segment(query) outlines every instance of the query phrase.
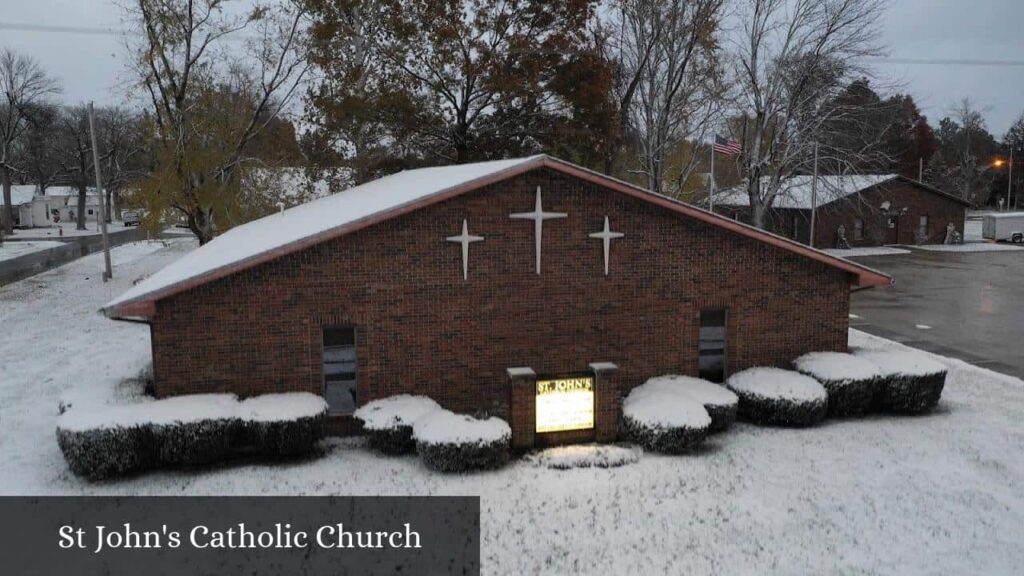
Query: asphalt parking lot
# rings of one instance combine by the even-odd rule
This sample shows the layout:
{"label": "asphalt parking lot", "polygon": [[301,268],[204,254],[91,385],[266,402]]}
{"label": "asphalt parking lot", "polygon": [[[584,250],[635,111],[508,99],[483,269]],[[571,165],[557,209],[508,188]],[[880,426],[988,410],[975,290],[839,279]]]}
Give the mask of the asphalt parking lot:
{"label": "asphalt parking lot", "polygon": [[852,295],[850,327],[943,355],[956,357],[976,365],[1024,378],[1024,248],[1013,251],[956,253],[913,250],[908,254],[852,258],[856,261],[894,276],[896,286],[859,291]]}

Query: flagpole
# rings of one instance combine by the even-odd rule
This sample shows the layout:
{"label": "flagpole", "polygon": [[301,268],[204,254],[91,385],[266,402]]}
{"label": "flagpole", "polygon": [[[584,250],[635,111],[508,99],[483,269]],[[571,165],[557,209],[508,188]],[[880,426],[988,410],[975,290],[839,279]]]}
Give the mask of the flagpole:
{"label": "flagpole", "polygon": [[711,148],[710,177],[710,189],[708,201],[708,208],[712,213],[714,210],[714,203],[713,196],[715,192],[715,153],[714,136],[713,136]]}
{"label": "flagpole", "polygon": [[809,240],[808,245],[813,248],[814,246],[815,235],[816,213],[818,178],[818,161],[819,147],[817,142],[814,143],[814,156],[813,171],[811,204],[810,225]]}

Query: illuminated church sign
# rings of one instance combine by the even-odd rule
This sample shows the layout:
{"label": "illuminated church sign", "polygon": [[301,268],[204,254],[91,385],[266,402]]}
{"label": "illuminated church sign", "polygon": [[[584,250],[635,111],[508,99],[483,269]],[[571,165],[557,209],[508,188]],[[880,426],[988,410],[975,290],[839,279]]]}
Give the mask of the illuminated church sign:
{"label": "illuminated church sign", "polygon": [[536,432],[540,433],[590,429],[594,428],[594,380],[591,376],[558,379],[538,380],[536,384]]}

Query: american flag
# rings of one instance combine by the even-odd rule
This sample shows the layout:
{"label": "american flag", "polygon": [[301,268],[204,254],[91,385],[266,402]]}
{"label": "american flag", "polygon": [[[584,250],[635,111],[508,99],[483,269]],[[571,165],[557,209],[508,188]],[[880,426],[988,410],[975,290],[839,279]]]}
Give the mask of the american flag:
{"label": "american flag", "polygon": [[730,156],[738,154],[742,152],[742,146],[737,142],[723,137],[716,134],[714,138],[713,149],[717,153]]}

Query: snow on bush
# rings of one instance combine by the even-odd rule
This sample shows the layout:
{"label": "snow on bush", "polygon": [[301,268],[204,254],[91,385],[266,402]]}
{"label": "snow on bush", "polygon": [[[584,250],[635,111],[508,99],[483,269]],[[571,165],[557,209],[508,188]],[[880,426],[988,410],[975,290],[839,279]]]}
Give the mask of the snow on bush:
{"label": "snow on bush", "polygon": [[289,456],[305,450],[311,450],[323,435],[322,420],[327,408],[322,399],[309,393],[267,395],[240,402],[231,394],[207,394],[183,396],[135,404],[69,409],[57,418],[58,443],[74,474],[95,480],[118,476],[162,466],[205,464],[223,459],[238,451],[255,447],[259,453],[269,456]]}
{"label": "snow on bush", "polygon": [[530,456],[529,460],[536,465],[559,470],[564,470],[574,468],[588,468],[592,467],[605,468],[617,467],[638,462],[640,455],[640,451],[637,447],[629,445],[593,445],[571,445],[549,448]]}
{"label": "snow on bush", "polygon": [[413,436],[416,442],[416,449],[424,463],[431,469],[444,472],[457,472],[498,468],[508,462],[511,438],[511,429],[505,421],[495,417],[484,420],[440,409],[431,412],[420,418],[413,424]]}
{"label": "snow on bush", "polygon": [[288,458],[312,454],[324,435],[324,424],[329,406],[321,396],[309,393],[283,393],[262,395],[250,398],[241,403],[240,411],[248,443],[252,445],[257,453],[272,458]]}
{"label": "snow on bush", "polygon": [[828,396],[824,387],[813,378],[796,372],[775,368],[751,368],[730,376],[726,385],[740,397],[739,414],[755,424],[787,426],[809,426],[817,423],[826,417]]}
{"label": "snow on bush", "polygon": [[920,414],[931,410],[939,403],[947,374],[946,366],[920,353],[909,351],[890,350],[882,351],[857,349],[853,352],[856,356],[872,363],[878,367],[880,383],[874,401],[876,407],[885,411],[908,414]]}
{"label": "snow on bush", "polygon": [[634,388],[623,402],[622,433],[629,440],[651,451],[672,454],[684,453],[704,442],[712,423],[712,419],[701,403],[691,397],[680,392],[677,385],[661,381],[649,387],[645,384]]}
{"label": "snow on bush", "polygon": [[666,375],[648,379],[643,385],[633,389],[632,394],[642,395],[652,393],[659,393],[678,394],[702,404],[713,422],[708,431],[716,432],[725,430],[735,421],[739,402],[738,397],[726,387],[709,381],[694,377],[677,375]]}
{"label": "snow on bush", "polygon": [[386,454],[403,454],[416,452],[416,443],[413,437],[413,424],[422,417],[441,408],[435,401],[427,397],[402,394],[372,401],[356,410],[354,416],[361,421],[370,446]]}
{"label": "snow on bush", "polygon": [[155,460],[151,430],[144,426],[117,426],[119,427],[76,430],[57,429],[58,444],[73,473],[91,480],[98,480],[130,474],[153,467]]}
{"label": "snow on bush", "polygon": [[797,358],[794,362],[794,366],[800,373],[813,377],[823,385],[828,394],[828,415],[839,417],[862,415],[871,409],[873,400],[879,387],[880,370],[874,363],[848,353],[828,352],[813,352]]}

